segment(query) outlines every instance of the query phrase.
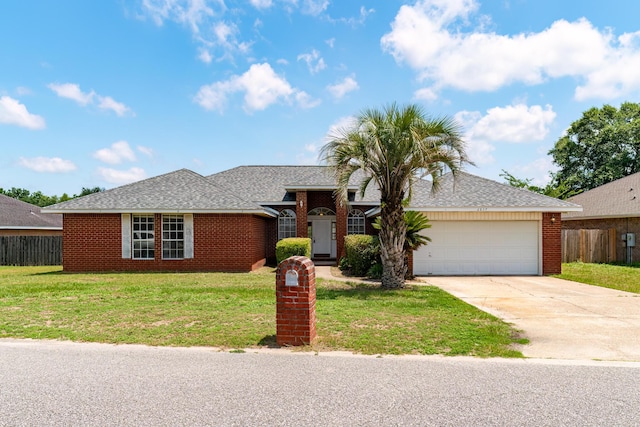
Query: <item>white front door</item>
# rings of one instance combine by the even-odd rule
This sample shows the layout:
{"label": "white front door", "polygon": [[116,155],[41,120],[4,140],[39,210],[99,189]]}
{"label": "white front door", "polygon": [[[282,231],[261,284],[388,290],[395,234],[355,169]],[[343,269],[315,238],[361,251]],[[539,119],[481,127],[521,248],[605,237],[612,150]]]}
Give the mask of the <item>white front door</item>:
{"label": "white front door", "polygon": [[328,255],[331,253],[331,220],[312,220],[312,257],[319,254]]}

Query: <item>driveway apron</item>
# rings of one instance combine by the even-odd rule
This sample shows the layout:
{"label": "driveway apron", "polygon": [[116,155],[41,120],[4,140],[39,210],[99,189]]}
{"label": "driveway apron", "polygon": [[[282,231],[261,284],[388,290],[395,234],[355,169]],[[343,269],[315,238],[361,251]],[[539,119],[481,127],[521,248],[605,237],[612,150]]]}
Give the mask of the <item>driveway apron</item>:
{"label": "driveway apron", "polygon": [[548,277],[501,277],[421,277],[421,281],[434,285],[473,305],[510,323],[521,330],[530,343],[519,348],[526,357],[541,358],[640,361],[640,295]]}

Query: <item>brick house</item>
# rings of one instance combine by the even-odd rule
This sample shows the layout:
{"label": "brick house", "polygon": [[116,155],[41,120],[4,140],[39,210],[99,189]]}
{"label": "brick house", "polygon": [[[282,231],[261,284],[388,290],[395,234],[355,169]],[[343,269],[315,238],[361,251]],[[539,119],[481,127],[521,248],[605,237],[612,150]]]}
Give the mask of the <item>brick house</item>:
{"label": "brick house", "polygon": [[[567,201],[581,205],[584,209],[580,212],[573,211],[562,214],[562,229],[595,229],[606,230],[615,229],[616,241],[616,261],[625,262],[627,255],[626,241],[621,238],[628,233],[635,233],[636,239],[640,239],[640,172],[619,179],[582,193],[568,199]],[[640,240],[631,250],[631,260],[640,262]]]}
{"label": "brick house", "polygon": [[[334,193],[336,185],[326,166],[241,166],[205,177],[184,169],[69,201],[46,208],[47,212],[64,214],[64,270],[71,272],[94,271],[250,271],[274,260],[276,241],[288,237],[312,237],[312,259],[336,262],[343,252],[344,238],[347,234],[373,233],[372,221],[379,212],[379,191],[371,184],[362,197],[358,190],[364,175],[356,174],[350,183],[348,204],[335,200]],[[425,212],[433,225],[426,233],[434,241],[414,254],[412,271],[417,274],[555,274],[560,270],[560,212],[580,210],[579,206],[512,187],[462,172],[455,184],[450,176],[445,176],[441,188],[434,194],[428,181],[418,181],[409,209]]]}

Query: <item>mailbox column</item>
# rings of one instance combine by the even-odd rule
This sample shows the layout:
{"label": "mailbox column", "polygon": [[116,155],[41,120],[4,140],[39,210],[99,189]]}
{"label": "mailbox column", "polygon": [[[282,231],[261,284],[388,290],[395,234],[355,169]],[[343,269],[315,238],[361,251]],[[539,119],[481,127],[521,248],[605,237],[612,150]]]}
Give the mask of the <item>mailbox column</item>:
{"label": "mailbox column", "polygon": [[315,266],[309,258],[301,256],[293,256],[282,261],[277,268],[276,277],[277,330],[276,339],[278,345],[285,346],[297,346],[311,344],[316,337],[316,320],[315,307],[316,297],[315,274]]}

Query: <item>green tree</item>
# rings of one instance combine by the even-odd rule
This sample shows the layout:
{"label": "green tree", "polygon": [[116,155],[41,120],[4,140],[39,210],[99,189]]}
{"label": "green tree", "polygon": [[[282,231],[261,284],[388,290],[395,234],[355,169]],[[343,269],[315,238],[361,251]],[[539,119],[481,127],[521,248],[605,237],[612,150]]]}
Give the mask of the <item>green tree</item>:
{"label": "green tree", "polygon": [[585,112],[580,119],[572,123],[564,136],[559,139],[549,153],[553,157],[553,161],[560,169],[553,175],[552,184],[557,187],[565,186],[568,193],[576,194],[640,171],[640,104],[625,102],[618,109],[607,104],[600,108],[592,108]]}
{"label": "green tree", "polygon": [[532,179],[521,179],[516,177],[507,171],[503,169],[501,174],[499,176],[505,179],[506,183],[513,187],[526,189],[533,192],[556,198],[565,199],[578,193],[569,190],[564,183],[556,184],[553,182],[548,183],[545,187],[541,187],[531,184]]}
{"label": "green tree", "polygon": [[[406,225],[405,243],[404,248],[406,253],[410,250],[415,250],[431,241],[429,237],[420,234],[420,232],[431,227],[428,218],[422,213],[415,211],[404,211],[404,218]],[[381,228],[381,218],[379,215],[372,224],[373,228],[380,230]]]}
{"label": "green tree", "polygon": [[464,164],[469,162],[459,126],[450,118],[429,118],[419,106],[413,104],[402,107],[392,104],[382,109],[366,109],[358,115],[354,125],[337,131],[322,149],[322,157],[334,170],[337,182],[339,198],[347,202],[349,180],[356,171],[362,170],[366,177],[359,187],[362,194],[372,181],[379,187],[381,199],[381,227],[379,235],[381,244],[382,278],[382,287],[386,289],[396,289],[404,286],[407,267],[404,258],[404,249],[407,224],[404,219],[404,202],[410,198],[413,184],[416,180],[429,175],[433,183],[433,190],[437,191],[442,174],[448,169],[456,174]]}

